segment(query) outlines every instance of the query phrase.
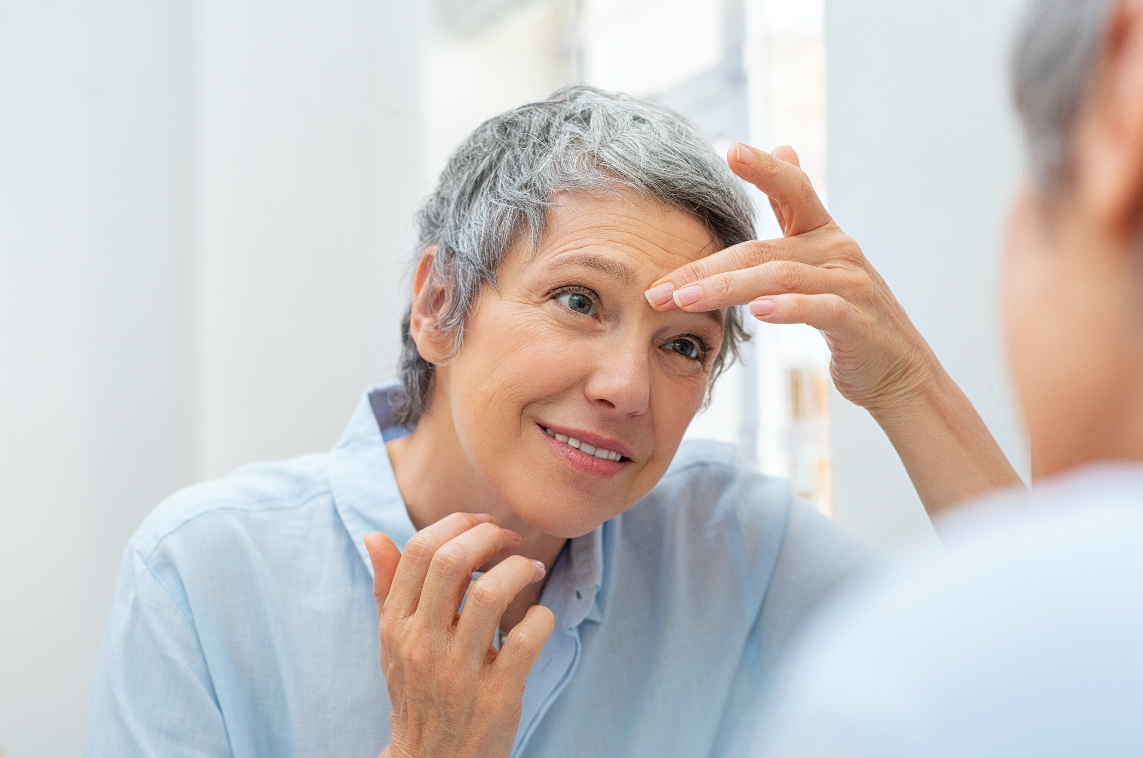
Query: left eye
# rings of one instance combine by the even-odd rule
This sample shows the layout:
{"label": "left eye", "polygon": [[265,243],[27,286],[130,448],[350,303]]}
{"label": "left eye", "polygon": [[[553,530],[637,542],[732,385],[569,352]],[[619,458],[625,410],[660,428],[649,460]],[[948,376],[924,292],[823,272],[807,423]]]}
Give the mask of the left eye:
{"label": "left eye", "polygon": [[594,316],[595,309],[593,301],[585,294],[574,292],[567,292],[559,295],[556,299],[571,310],[577,312],[590,316]]}
{"label": "left eye", "polygon": [[686,357],[696,360],[700,359],[701,355],[701,351],[699,346],[694,340],[687,338],[677,338],[663,345],[663,349],[671,351],[677,352]]}

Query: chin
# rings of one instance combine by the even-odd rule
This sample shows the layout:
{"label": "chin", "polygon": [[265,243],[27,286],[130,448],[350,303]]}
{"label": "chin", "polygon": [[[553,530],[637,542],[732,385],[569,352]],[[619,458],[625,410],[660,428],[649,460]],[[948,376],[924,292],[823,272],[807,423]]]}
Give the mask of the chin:
{"label": "chin", "polygon": [[[630,507],[635,502],[616,502],[598,494],[588,495],[573,489],[557,488],[554,492],[550,490],[542,494],[535,492],[532,485],[529,491],[503,498],[514,512],[531,526],[545,534],[569,539],[589,533],[606,521]],[[590,510],[584,506],[585,501],[594,505]]]}

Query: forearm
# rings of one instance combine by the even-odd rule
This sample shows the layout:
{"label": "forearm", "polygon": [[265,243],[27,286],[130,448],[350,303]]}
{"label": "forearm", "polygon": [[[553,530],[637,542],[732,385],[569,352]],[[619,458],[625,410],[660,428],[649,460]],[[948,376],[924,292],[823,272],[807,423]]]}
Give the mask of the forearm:
{"label": "forearm", "polygon": [[1023,484],[972,404],[934,358],[928,374],[904,400],[870,411],[895,447],[929,515],[935,516],[946,508],[995,490]]}

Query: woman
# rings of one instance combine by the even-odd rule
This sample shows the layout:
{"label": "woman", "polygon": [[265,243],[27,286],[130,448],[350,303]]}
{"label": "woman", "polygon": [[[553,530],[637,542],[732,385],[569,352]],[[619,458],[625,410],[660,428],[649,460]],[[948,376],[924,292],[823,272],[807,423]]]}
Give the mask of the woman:
{"label": "woman", "polygon": [[898,447],[930,509],[1016,478],[993,441],[854,244],[837,230],[796,166],[740,146],[731,167],[771,195],[789,238],[753,244],[752,208],[733,175],[694,129],[658,105],[578,86],[485,122],[454,154],[419,217],[420,237],[399,384],[370,390],[332,453],[248,468],[173,496],[153,513],[129,544],[101,655],[86,747],[87,755],[390,756],[712,755],[734,750],[743,714],[751,714],[800,624],[838,582],[870,561],[865,549],[790,495],[787,486],[738,464],[732,448],[679,442],[742,334],[737,302],[768,322],[805,321],[826,330],[839,388],[872,411]]}

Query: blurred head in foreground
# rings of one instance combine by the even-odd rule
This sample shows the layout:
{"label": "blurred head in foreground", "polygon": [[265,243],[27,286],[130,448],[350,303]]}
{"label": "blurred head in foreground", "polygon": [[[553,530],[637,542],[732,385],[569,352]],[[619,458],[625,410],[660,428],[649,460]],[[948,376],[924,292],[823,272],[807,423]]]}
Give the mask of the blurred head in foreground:
{"label": "blurred head in foreground", "polygon": [[1143,36],[1140,3],[1105,0],[1046,0],[1033,4],[1013,51],[1014,96],[1025,127],[1030,175],[1014,206],[1009,236],[1004,301],[1009,353],[1032,447],[1034,476],[1048,476],[1095,460],[1143,460]]}
{"label": "blurred head in foreground", "polygon": [[873,580],[819,620],[798,662],[786,673],[784,706],[773,718],[764,756],[896,757],[1143,756],[1143,449],[1143,3],[1138,0],[1041,0],[1032,4],[1013,53],[1015,96],[1027,133],[1030,176],[1014,204],[1007,250],[1004,308],[1010,357],[1031,440],[1036,485],[1031,492],[1008,492],[962,509],[937,526],[945,551],[907,556],[899,571]]}

